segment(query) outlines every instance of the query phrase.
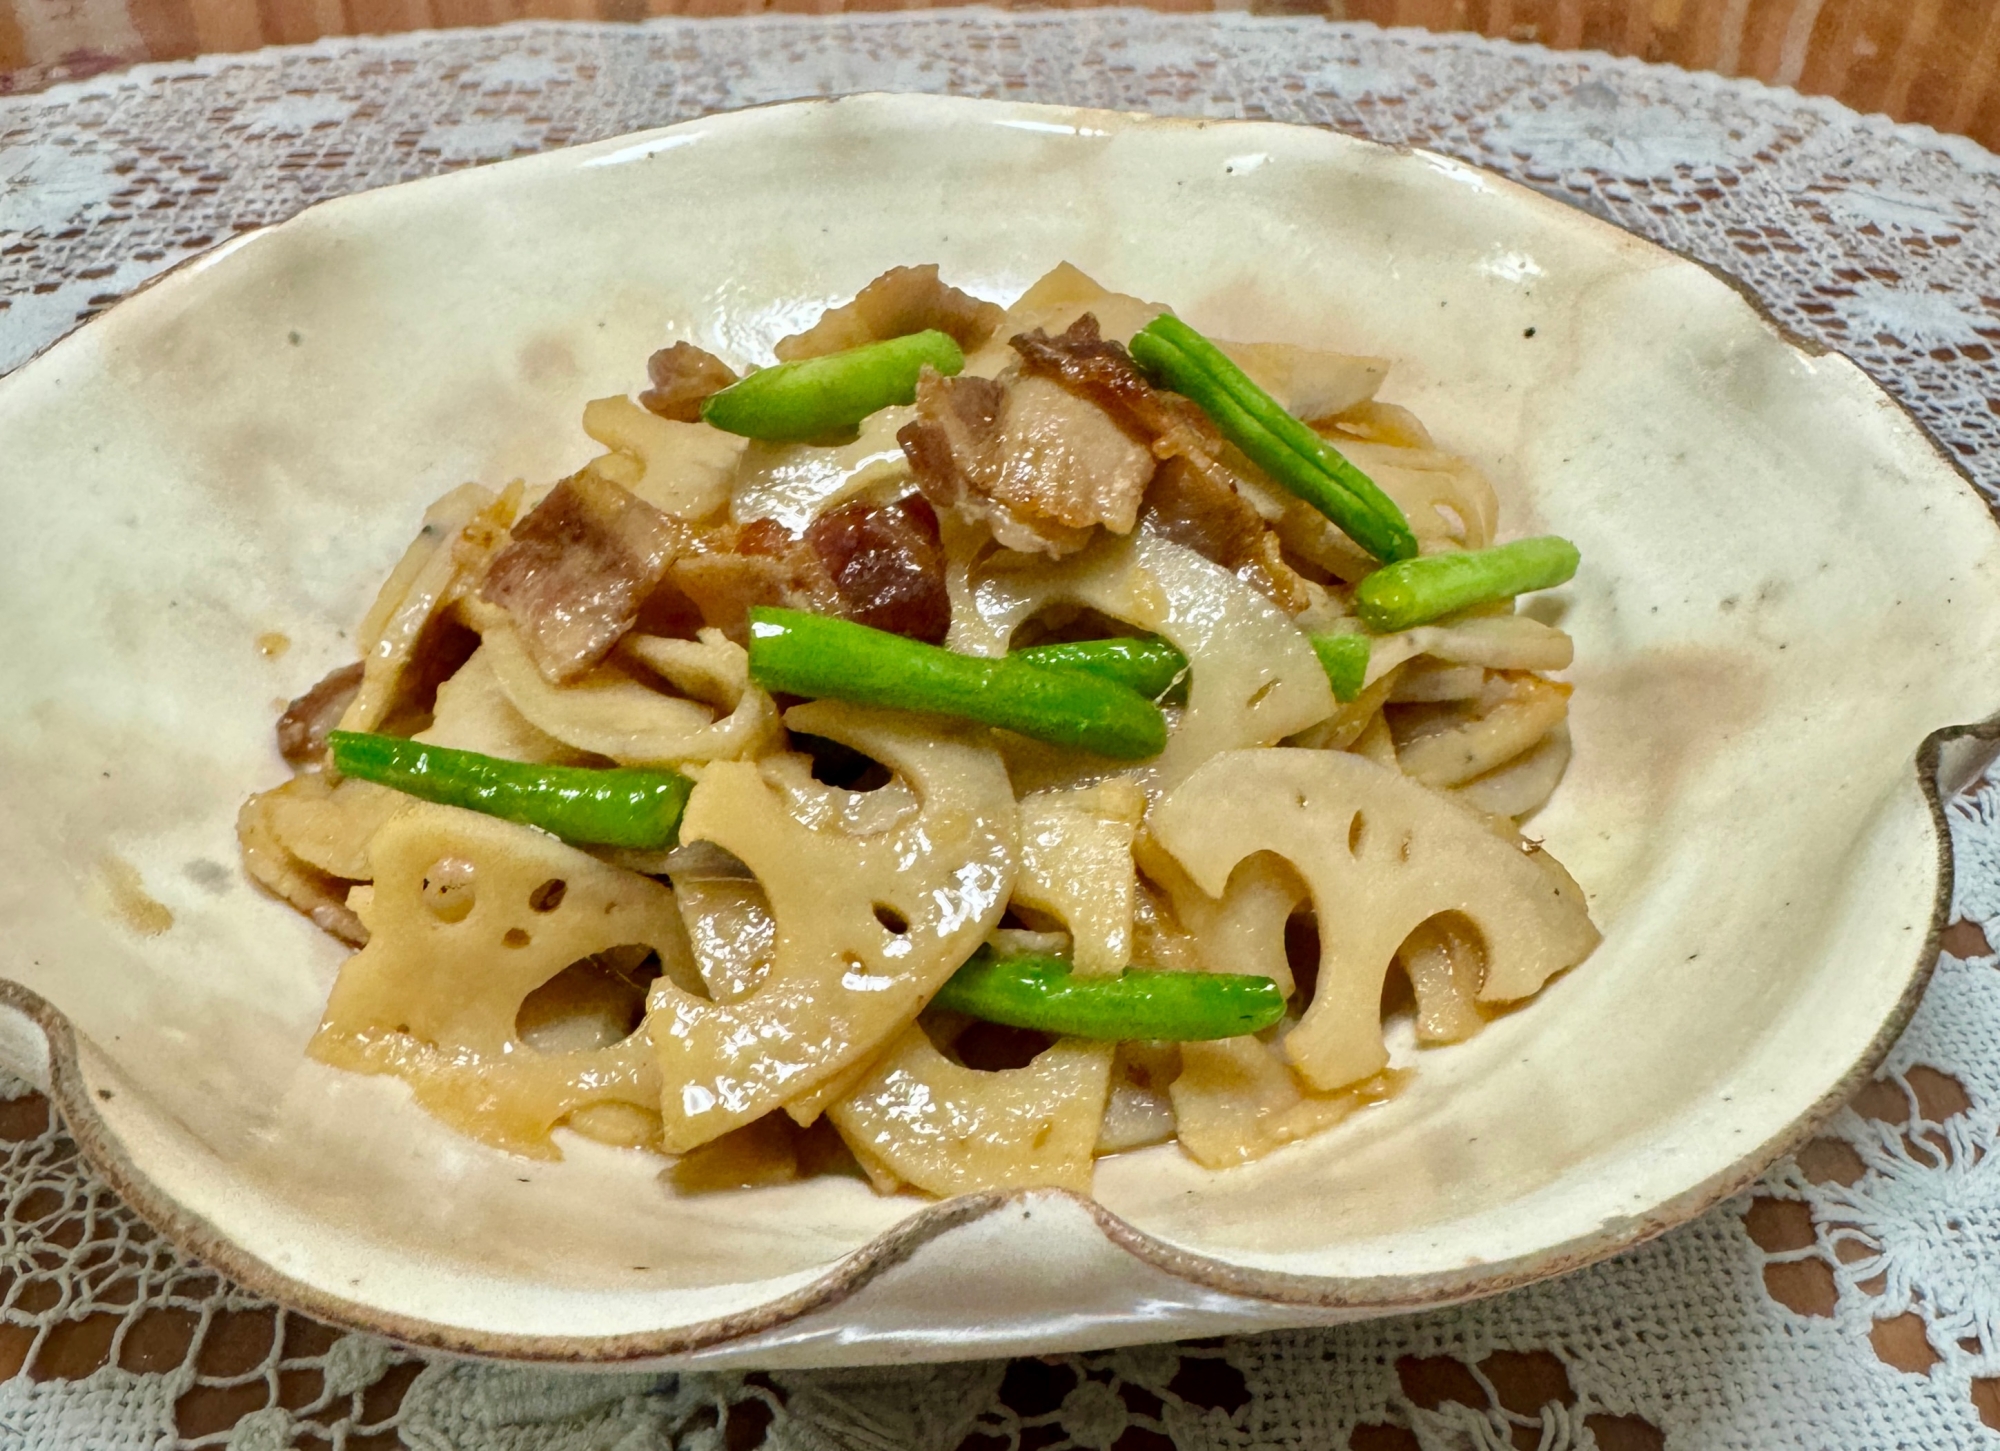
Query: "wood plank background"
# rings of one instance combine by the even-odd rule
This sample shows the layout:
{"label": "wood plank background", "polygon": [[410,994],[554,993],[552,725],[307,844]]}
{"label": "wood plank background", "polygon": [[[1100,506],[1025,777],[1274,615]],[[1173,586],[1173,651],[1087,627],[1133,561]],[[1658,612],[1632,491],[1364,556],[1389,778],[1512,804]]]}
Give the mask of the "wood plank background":
{"label": "wood plank background", "polygon": [[[1836,97],[1851,106],[1964,134],[2000,151],[2000,0],[1248,0],[1251,10],[1484,33],[1568,49],[1600,50],[1764,80]],[[305,42],[325,36],[487,25],[525,18],[631,21],[662,14],[705,15],[913,8],[902,0],[0,0],[0,93],[27,90],[141,61]],[[1207,10],[1216,0],[1152,0],[1157,9]],[[1244,8],[1243,0],[1222,0],[1215,8]]]}

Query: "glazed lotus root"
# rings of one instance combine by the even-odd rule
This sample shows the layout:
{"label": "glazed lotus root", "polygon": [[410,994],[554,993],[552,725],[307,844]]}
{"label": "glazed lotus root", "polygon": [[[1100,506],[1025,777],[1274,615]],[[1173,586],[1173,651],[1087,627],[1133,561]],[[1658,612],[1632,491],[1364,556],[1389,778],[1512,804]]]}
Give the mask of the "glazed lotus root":
{"label": "glazed lotus root", "polygon": [[1284,614],[1237,576],[1184,547],[1142,531],[1126,540],[1109,539],[1073,562],[1032,572],[992,570],[976,581],[970,593],[976,613],[962,619],[955,611],[949,645],[968,654],[1002,655],[1021,625],[1054,602],[1081,604],[1170,640],[1190,661],[1189,701],[1163,753],[1136,773],[1155,791],[1173,786],[1217,751],[1272,743],[1329,717],[1336,702],[1307,638]]}
{"label": "glazed lotus root", "polygon": [[1020,1187],[1062,1187],[1088,1194],[1093,1154],[1109,1088],[1113,1044],[1060,1039],[1022,1067],[993,1071],[974,1070],[945,1057],[921,1026],[912,1025],[850,1095],[829,1107],[827,1114],[879,1188],[894,1188],[899,1181],[938,1195]]}
{"label": "glazed lotus root", "polygon": [[788,711],[786,727],[841,742],[900,772],[918,797],[919,810],[887,831],[853,836],[835,824],[809,827],[787,809],[784,794],[751,762],[716,762],[707,767],[682,819],[683,842],[710,841],[741,858],[762,884],[777,931],[770,967],[748,997],[716,1003],[661,978],[652,991],[648,1028],[665,1085],[662,1139],[669,1152],[684,1152],[814,1091],[881,1048],[908,1023],[997,923],[1014,882],[1017,808],[999,755],[974,734],[928,718],[821,702]]}
{"label": "glazed lotus root", "polygon": [[1204,892],[1220,897],[1236,864],[1259,851],[1276,852],[1305,880],[1321,925],[1321,957],[1316,989],[1303,1018],[1284,1040],[1286,1055],[1308,1083],[1323,1092],[1359,1082],[1388,1066],[1380,1025],[1380,996],[1390,960],[1413,930],[1442,913],[1461,913],[1481,936],[1486,964],[1477,999],[1485,1003],[1513,1001],[1538,991],[1550,976],[1579,962],[1599,941],[1578,886],[1549,854],[1497,833],[1477,817],[1390,769],[1345,752],[1281,749],[1224,753],[1207,762],[1153,811],[1152,831]]}
{"label": "glazed lotus root", "polygon": [[[481,651],[511,705],[539,730],[570,747],[629,764],[731,758],[755,752],[776,736],[777,714],[767,694],[750,684],[743,650],[714,630],[703,630],[698,642],[629,635],[619,646],[620,665],[628,662],[639,671],[604,665],[563,686],[546,681],[511,628],[488,607],[477,613],[483,631]],[[649,671],[684,693],[673,696],[642,682],[638,676]]]}
{"label": "glazed lotus root", "polygon": [[1360,1095],[1349,1093],[1321,1094],[1310,1092],[1284,1060],[1283,1049],[1250,1036],[1183,1045],[1181,1071],[1169,1088],[1180,1145],[1206,1168],[1224,1168],[1256,1159],[1276,1148],[1331,1127],[1360,1105]]}
{"label": "glazed lotus root", "polygon": [[[356,893],[355,905],[369,932],[368,945],[344,963],[310,1053],[330,1065],[359,1072],[395,1074],[408,1081],[420,1105],[454,1127],[493,1146],[536,1158],[560,1158],[550,1131],[566,1121],[597,1136],[639,1144],[652,1139],[660,1100],[659,1075],[646,1041],[591,978],[600,954],[610,975],[655,952],[667,977],[697,982],[671,891],[648,879],[614,868],[544,835],[456,808],[416,803],[389,821],[369,844],[377,883]],[[558,1049],[546,1052],[522,1040],[523,1005],[576,964],[585,964],[539,1002],[555,1031],[534,1035]],[[624,1007],[636,1016],[637,992]]]}
{"label": "glazed lotus root", "polygon": [[[669,336],[647,364],[648,392],[590,401],[560,478],[461,486],[437,502],[352,636],[361,654],[289,703],[277,739],[294,778],[250,799],[238,820],[249,875],[360,951],[343,970],[313,1052],[332,1064],[405,1078],[428,1110],[498,1149],[553,1156],[556,1128],[676,1156],[672,1193],[778,1185],[856,1159],[881,1193],[1090,1187],[1093,1156],[1173,1151],[1220,1170],[1324,1130],[1388,1088],[1378,996],[1394,963],[1412,982],[1418,1043],[1444,1046],[1480,1030],[1483,1005],[1531,993],[1595,942],[1575,883],[1513,828],[1553,793],[1569,765],[1569,636],[1517,604],[1576,565],[1565,540],[1503,538],[1492,464],[1451,454],[1396,397],[1390,360],[1349,352],[1337,314],[1286,320],[1317,343],[1215,337],[1169,308],[1057,265],[1008,307],[958,291],[927,264],[896,268],[771,350],[731,318],[704,333],[727,357]],[[1293,973],[1306,915],[1324,942],[1318,974]]]}

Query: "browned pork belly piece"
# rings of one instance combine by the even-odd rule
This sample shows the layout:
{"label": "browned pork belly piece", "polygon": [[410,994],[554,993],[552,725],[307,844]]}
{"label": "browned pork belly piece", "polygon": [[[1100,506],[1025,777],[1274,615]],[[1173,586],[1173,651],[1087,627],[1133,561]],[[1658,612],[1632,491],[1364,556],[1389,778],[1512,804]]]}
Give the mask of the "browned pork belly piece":
{"label": "browned pork belly piece", "polygon": [[921,496],[913,495],[885,506],[856,500],[815,519],[803,535],[793,535],[768,518],[707,533],[695,551],[675,561],[669,582],[700,609],[704,622],[742,639],[750,606],[776,605],[853,619],[870,626],[937,644],[945,637],[950,620],[944,561],[935,513]]}
{"label": "browned pork belly piece", "polygon": [[1182,455],[1164,459],[1155,474],[1141,517],[1146,528],[1229,569],[1288,613],[1297,615],[1313,602],[1312,590],[1284,558],[1279,537],[1233,485],[1215,471],[1204,471]]}
{"label": "browned pork belly piece", "polygon": [[672,420],[691,423],[699,421],[701,404],[710,396],[739,380],[735,372],[717,357],[683,340],[651,354],[646,367],[652,387],[638,395],[638,402],[654,414]]}
{"label": "browned pork belly piece", "polygon": [[1148,441],[1157,459],[1179,457],[1211,479],[1218,488],[1235,489],[1229,470],[1219,462],[1223,444],[1213,425],[1196,405],[1181,396],[1156,388],[1145,379],[1122,343],[1101,338],[1097,317],[1086,311],[1063,333],[1052,338],[1040,329],[1009,339],[1027,373],[1053,380],[1078,397],[1090,401],[1125,428],[1133,436]]}
{"label": "browned pork belly piece", "polygon": [[364,666],[358,661],[332,671],[303,695],[291,701],[276,725],[277,744],[285,760],[296,768],[315,764],[324,754],[327,735],[336,725],[349,704],[358,693],[363,680]]}
{"label": "browned pork belly piece", "polygon": [[941,282],[937,264],[894,267],[866,285],[850,303],[826,311],[810,330],[781,339],[773,349],[779,361],[803,359],[933,329],[947,333],[968,353],[987,342],[1006,316],[1003,309]]}
{"label": "browned pork belly piece", "polygon": [[600,662],[636,620],[640,607],[663,578],[671,561],[689,542],[687,528],[618,485],[585,471],[563,481],[532,511],[513,526],[509,543],[494,557],[481,588],[482,598],[507,610],[524,646],[546,679],[561,684]]}
{"label": "browned pork belly piece", "polygon": [[1185,457],[1176,456],[1163,461],[1155,473],[1141,517],[1150,530],[1232,570],[1263,559],[1263,540],[1267,531],[1263,519],[1231,484],[1218,481],[1211,472],[1194,467]]}
{"label": "browned pork belly piece", "polygon": [[814,520],[805,535],[842,597],[844,615],[863,624],[932,644],[943,642],[950,625],[950,604],[938,521],[932,506],[920,495],[911,495],[885,507],[858,501],[843,505]]}
{"label": "browned pork belly piece", "polygon": [[753,606],[780,606],[828,614],[840,614],[840,597],[822,562],[802,536],[792,534],[774,520],[758,519],[740,527],[726,526],[705,532],[695,550],[675,560],[669,582],[694,603],[706,624],[720,629],[741,644],[747,637],[746,611]]}
{"label": "browned pork belly piece", "polygon": [[925,496],[939,509],[951,509],[967,521],[987,525],[996,541],[1008,548],[1058,557],[1082,549],[1099,523],[1117,533],[1130,532],[1155,465],[1153,455],[1100,408],[1048,378],[1026,375],[999,380],[967,376],[945,379],[926,368],[917,390],[918,418],[897,433]]}
{"label": "browned pork belly piece", "polygon": [[1145,379],[1122,344],[1102,338],[1095,315],[1084,313],[1061,335],[1051,337],[1039,330],[1009,339],[1030,374],[1055,380],[1080,398],[1088,399],[1133,434],[1148,440],[1159,463],[1145,495],[1143,516],[1148,528],[1234,571],[1290,613],[1298,613],[1311,602],[1310,590],[1282,557],[1280,542],[1238,489],[1231,468],[1220,460],[1224,444],[1213,425],[1189,399],[1158,389]]}

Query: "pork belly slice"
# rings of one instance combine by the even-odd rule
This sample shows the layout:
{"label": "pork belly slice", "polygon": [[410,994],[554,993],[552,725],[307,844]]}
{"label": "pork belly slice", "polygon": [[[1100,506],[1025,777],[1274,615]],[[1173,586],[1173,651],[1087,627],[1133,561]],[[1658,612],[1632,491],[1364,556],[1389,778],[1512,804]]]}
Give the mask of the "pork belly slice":
{"label": "pork belly slice", "polygon": [[740,527],[727,526],[704,533],[696,549],[675,560],[670,571],[670,583],[695,604],[705,624],[721,629],[741,644],[747,639],[747,610],[755,606],[779,606],[826,614],[840,614],[840,597],[823,564],[802,536],[792,534],[773,519],[756,519]]}
{"label": "pork belly slice", "polygon": [[1098,407],[1134,437],[1147,441],[1156,458],[1182,457],[1221,487],[1234,488],[1228,469],[1219,462],[1224,444],[1210,421],[1192,401],[1150,384],[1122,344],[1101,338],[1097,318],[1087,311],[1061,334],[1051,337],[1040,329],[1013,337],[1009,343],[1020,356],[1025,373],[1048,379]]}
{"label": "pork belly slice", "polygon": [[364,674],[363,662],[357,661],[332,671],[303,695],[292,700],[277,722],[276,731],[278,745],[283,758],[294,767],[303,768],[317,763],[324,754],[328,733],[335,728],[348,705],[360,691]]}
{"label": "pork belly slice", "polygon": [[1264,520],[1231,484],[1218,481],[1211,473],[1195,467],[1182,455],[1162,461],[1147,493],[1141,519],[1149,530],[1232,570],[1263,558]]}
{"label": "pork belly slice", "polygon": [[739,380],[736,373],[719,358],[683,340],[650,355],[647,366],[651,387],[638,395],[638,402],[650,412],[670,420],[691,423],[700,421],[700,406],[709,397]]}
{"label": "pork belly slice", "polygon": [[986,526],[1003,547],[1059,557],[1084,547],[1097,524],[1122,534],[1131,531],[1155,464],[1153,454],[1100,407],[1049,378],[1025,374],[994,380],[968,376],[946,379],[927,369],[917,388],[918,418],[897,434],[921,489],[934,506]]}
{"label": "pork belly slice", "polygon": [[1187,398],[1155,387],[1142,375],[1123,344],[1101,338],[1096,318],[1087,312],[1055,338],[1039,330],[1010,339],[1028,373],[1053,380],[1096,405],[1129,432],[1148,441],[1159,463],[1147,491],[1142,516],[1145,527],[1234,571],[1288,612],[1297,614],[1313,601],[1313,592],[1282,558],[1281,544],[1237,486],[1237,475],[1223,459],[1225,444],[1211,421]]}
{"label": "pork belly slice", "polygon": [[585,471],[563,481],[512,529],[509,543],[494,557],[481,587],[481,597],[506,610],[532,660],[551,683],[565,683],[600,662],[634,623],[642,605],[660,583],[674,557],[692,543],[690,530],[618,485]]}
{"label": "pork belly slice", "polygon": [[842,613],[860,623],[931,644],[942,643],[951,625],[945,560],[936,513],[923,495],[913,494],[884,507],[855,500],[816,518],[806,531],[806,540],[828,572],[842,600]]}
{"label": "pork belly slice", "polygon": [[696,604],[706,622],[740,639],[745,635],[747,609],[763,604],[841,617],[933,644],[943,641],[951,617],[936,515],[919,494],[887,504],[853,500],[814,520],[802,534],[792,534],[768,518],[703,536],[698,552],[681,556],[671,568],[671,583]]}

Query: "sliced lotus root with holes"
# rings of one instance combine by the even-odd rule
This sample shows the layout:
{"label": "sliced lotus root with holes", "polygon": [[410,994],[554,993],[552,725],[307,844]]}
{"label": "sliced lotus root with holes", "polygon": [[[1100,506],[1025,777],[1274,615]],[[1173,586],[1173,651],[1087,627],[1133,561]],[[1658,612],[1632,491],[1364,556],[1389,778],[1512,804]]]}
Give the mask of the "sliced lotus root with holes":
{"label": "sliced lotus root with holes", "polygon": [[699,985],[672,893],[650,879],[606,865],[540,832],[456,808],[418,803],[389,821],[369,844],[376,885],[358,906],[371,934],[367,946],[344,963],[310,1051],[319,1060],[351,1071],[396,1074],[409,1083],[420,1105],[450,1125],[489,1144],[536,1158],[559,1158],[550,1130],[563,1123],[594,1136],[629,1143],[653,1138],[659,1103],[658,1071],[639,1025],[645,959],[655,953],[665,978]]}
{"label": "sliced lotus root with holes", "polygon": [[1351,1112],[1362,1100],[1355,1093],[1313,1094],[1285,1062],[1281,1050],[1248,1034],[1239,1038],[1182,1044],[1182,1069],[1169,1088],[1178,1139],[1189,1155],[1205,1167],[1217,1170],[1256,1159],[1276,1148],[1328,1128]]}
{"label": "sliced lotus root with holes", "polygon": [[[977,576],[967,596],[971,610],[954,610],[949,646],[965,654],[1003,656],[1020,626],[1054,603],[1080,604],[1168,639],[1191,662],[1187,705],[1176,721],[1164,752],[1129,773],[1150,791],[1168,790],[1218,751],[1275,743],[1328,718],[1337,706],[1323,669],[1305,634],[1280,610],[1243,580],[1191,550],[1142,530],[1124,539],[1109,539],[1059,566],[1023,571],[992,565]],[[1065,753],[1073,773],[1075,753]]]}
{"label": "sliced lotus root with holes", "polygon": [[316,772],[299,775],[260,796],[267,826],[280,845],[293,856],[329,876],[349,881],[366,881],[372,877],[366,845],[385,822],[409,803],[409,797],[371,782],[351,778],[331,784],[326,776]]}
{"label": "sliced lotus root with holes", "polygon": [[238,811],[237,832],[245,869],[254,881],[310,918],[317,926],[345,942],[358,947],[367,941],[367,929],[347,903],[348,881],[330,875],[294,854],[279,838],[271,825],[271,807],[276,790],[251,796]]}
{"label": "sliced lotus root with holes", "polygon": [[1203,970],[1269,977],[1288,1000],[1296,989],[1284,942],[1288,920],[1307,896],[1306,886],[1284,859],[1269,853],[1253,856],[1236,865],[1219,900],[1203,892],[1150,833],[1140,835],[1134,854],[1147,877],[1166,893],[1176,920],[1192,938]]}
{"label": "sliced lotus root with holes", "polygon": [[1213,758],[1153,810],[1152,832],[1205,893],[1219,897],[1237,863],[1259,851],[1273,851],[1291,863],[1308,885],[1320,925],[1321,959],[1314,997],[1299,1025],[1284,1039],[1286,1053],[1308,1083],[1324,1092],[1369,1078],[1388,1064],[1380,1024],[1380,997],[1389,961],[1416,928],[1443,912],[1460,913],[1480,935],[1485,959],[1479,1002],[1511,1001],[1537,992],[1550,976],[1581,961],[1599,941],[1579,887],[1550,855],[1516,837],[1508,838],[1452,802],[1383,766],[1349,753],[1277,749],[1226,753]]}
{"label": "sliced lotus root with holes", "polygon": [[1014,904],[1054,914],[1071,933],[1073,970],[1080,976],[1118,974],[1131,964],[1136,883],[1133,859],[1133,836],[1147,804],[1143,793],[1130,782],[1115,779],[1095,786],[1032,794],[1021,801],[1020,869],[1014,892]]}
{"label": "sliced lotus root with holes", "polygon": [[938,1196],[1027,1187],[1061,1187],[1088,1194],[1098,1132],[1108,1094],[1114,1044],[1060,1039],[1023,1067],[984,1072],[950,1061],[920,1026],[912,1025],[851,1095],[827,1108],[827,1116],[880,1187],[903,1181]]}
{"label": "sliced lotus root with holes", "polygon": [[1447,915],[1423,923],[1405,940],[1398,954],[1416,999],[1415,1025],[1419,1041],[1428,1044],[1459,1042],[1474,1035],[1485,1025],[1476,1005],[1485,960],[1478,934],[1461,921]]}
{"label": "sliced lotus root with holes", "polygon": [[732,1002],[712,1002],[663,978],[654,987],[648,1026],[663,1080],[663,1139],[670,1152],[683,1152],[802,1097],[893,1039],[996,924],[1014,883],[1017,810],[1004,765],[980,735],[922,717],[818,701],[787,713],[787,726],[850,746],[892,768],[915,791],[920,809],[885,831],[854,835],[835,822],[810,827],[787,809],[785,793],[751,762],[711,762],[691,796],[682,825],[683,841],[712,841],[745,862],[762,885],[777,929],[770,967],[752,992]]}

